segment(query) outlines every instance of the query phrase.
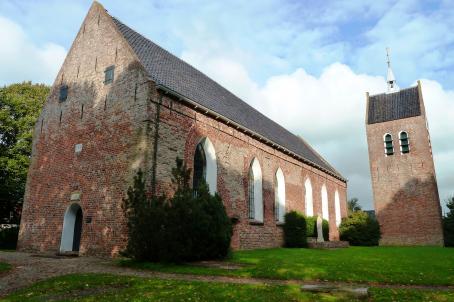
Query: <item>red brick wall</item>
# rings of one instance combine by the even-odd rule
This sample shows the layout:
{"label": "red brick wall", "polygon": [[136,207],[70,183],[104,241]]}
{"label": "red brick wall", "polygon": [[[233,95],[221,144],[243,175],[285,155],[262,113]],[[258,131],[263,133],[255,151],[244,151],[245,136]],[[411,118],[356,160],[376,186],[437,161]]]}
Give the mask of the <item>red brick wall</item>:
{"label": "red brick wall", "polygon": [[[421,103],[423,110],[423,115],[389,122],[367,125],[367,135],[369,150],[370,165],[376,214],[381,227],[382,237],[380,244],[385,245],[443,245],[443,238],[441,224],[441,212],[433,160],[423,104],[421,98]],[[400,131],[405,131],[409,134],[410,153],[400,154],[399,135]],[[391,156],[385,156],[383,136],[389,132],[393,137],[395,153]]]}
{"label": "red brick wall", "polygon": [[[339,238],[335,220],[334,195],[337,189],[340,197],[342,218],[346,216],[346,184],[323,172],[307,165],[281,152],[276,150],[230,126],[195,110],[168,95],[164,95],[159,130],[158,161],[157,166],[159,187],[161,191],[171,192],[169,172],[177,156],[184,159],[192,169],[194,155],[196,146],[203,137],[208,137],[213,144],[216,151],[218,170],[218,178],[217,182],[218,192],[223,199],[229,215],[239,217],[239,222],[235,227],[233,242],[233,247],[244,249],[263,247],[274,247],[282,245],[282,228],[275,223],[274,208],[275,199],[274,192],[275,174],[278,168],[282,169],[285,178],[286,196],[286,210],[297,210],[305,213],[305,206],[304,202],[305,190],[304,183],[307,177],[311,178],[314,200],[314,213],[321,213],[321,196],[320,192],[323,184],[327,186],[329,202],[330,222],[330,238],[334,240]],[[262,172],[264,215],[264,221],[263,225],[250,224],[248,217],[248,176],[249,168],[253,158],[257,158],[261,166]],[[154,100],[159,100],[158,92],[155,92]]]}
{"label": "red brick wall", "polygon": [[[81,206],[84,216],[80,254],[115,255],[125,247],[127,239],[125,224],[121,203],[137,169],[143,168],[150,180],[153,167],[154,140],[157,104],[160,99],[158,91],[145,75],[129,47],[117,32],[103,8],[95,2],[89,12],[58,75],[35,129],[32,159],[28,177],[18,245],[19,250],[49,251],[58,252],[60,245],[64,214],[68,207],[75,202]],[[282,245],[282,230],[274,220],[274,174],[279,166],[284,171],[286,186],[286,207],[304,212],[304,182],[307,176],[311,179],[314,195],[314,213],[321,213],[320,191],[323,184],[327,185],[329,197],[331,228],[330,238],[337,239],[338,235],[334,222],[334,190],[338,190],[340,195],[342,216],[346,216],[346,184],[271,147],[231,127],[192,109],[184,104],[165,95],[162,100],[161,112],[159,118],[159,133],[156,168],[157,191],[171,193],[171,170],[174,166],[176,157],[184,158],[191,168],[196,144],[206,135],[215,146],[218,166],[218,190],[225,203],[228,213],[241,218],[235,228],[232,244],[234,248],[274,247]],[[255,156],[259,160],[263,175],[264,225],[250,225],[247,216],[247,175],[250,163]],[[104,85],[104,69],[115,64],[115,80],[113,84]],[[57,100],[61,83],[69,86],[68,100],[61,103]],[[75,154],[75,144],[83,144],[82,152]],[[72,193],[80,193],[80,200],[71,200]]]}
{"label": "red brick wall", "polygon": [[[96,3],[88,14],[58,75],[35,129],[31,165],[29,170],[19,238],[19,250],[59,251],[65,210],[74,202],[80,204],[84,216],[80,252],[84,254],[115,254],[125,246],[125,225],[120,203],[132,178],[133,171],[145,164],[153,144],[147,135],[150,122],[147,113],[149,85],[128,46],[113,29],[110,18]],[[104,85],[104,69],[115,64],[115,84]],[[69,86],[68,100],[59,103],[59,88],[62,83]],[[73,192],[80,192],[80,200],[70,200]],[[75,153],[75,144],[84,144],[80,154]],[[92,221],[85,222],[90,216]]]}

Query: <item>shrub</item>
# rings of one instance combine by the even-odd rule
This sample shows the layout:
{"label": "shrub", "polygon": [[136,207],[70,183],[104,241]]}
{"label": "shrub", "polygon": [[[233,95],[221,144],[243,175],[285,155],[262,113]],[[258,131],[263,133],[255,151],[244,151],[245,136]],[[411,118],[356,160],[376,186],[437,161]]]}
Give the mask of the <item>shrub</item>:
{"label": "shrub", "polygon": [[10,227],[0,228],[0,248],[3,249],[15,249],[17,245],[18,236],[19,230],[19,226],[14,225]]}
{"label": "shrub", "polygon": [[449,211],[443,219],[443,220],[444,242],[446,247],[454,247],[454,197],[452,197],[448,199],[447,204]]}
{"label": "shrub", "polygon": [[[318,237],[317,227],[316,220],[317,222],[317,217],[309,216],[310,217],[306,217],[307,233],[307,237]],[[329,222],[325,219],[324,218],[322,223],[323,237],[326,242],[327,241],[329,240]]]}
{"label": "shrub", "polygon": [[128,233],[129,237],[126,254],[137,260],[176,262],[225,258],[229,252],[232,230],[231,222],[226,213],[225,208],[219,195],[211,195],[206,184],[202,183],[195,194],[189,185],[190,171],[181,160],[177,159],[176,168],[172,169],[173,179],[176,190],[172,199],[162,196],[147,198],[143,174],[140,170],[134,180],[134,186],[128,189],[128,198],[123,202],[128,222]]}
{"label": "shrub", "polygon": [[362,211],[358,211],[351,213],[348,217],[343,219],[341,224],[339,227],[340,235],[340,239],[347,241],[352,245],[357,246],[371,246],[378,245],[380,237],[380,230],[379,226],[378,221],[372,218],[366,213]]}
{"label": "shrub", "polygon": [[283,227],[284,233],[284,239],[286,247],[307,247],[306,221],[304,215],[300,214],[300,212],[292,211],[285,214],[285,222]]}

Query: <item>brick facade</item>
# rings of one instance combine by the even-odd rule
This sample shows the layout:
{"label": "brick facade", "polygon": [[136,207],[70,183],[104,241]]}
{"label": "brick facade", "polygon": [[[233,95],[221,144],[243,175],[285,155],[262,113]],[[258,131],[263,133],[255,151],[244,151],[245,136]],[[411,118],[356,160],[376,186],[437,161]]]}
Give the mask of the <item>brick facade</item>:
{"label": "brick facade", "polygon": [[[340,194],[342,218],[346,215],[346,182],[328,174],[236,128],[162,91],[149,79],[134,53],[120,34],[102,6],[95,2],[88,13],[59,73],[35,128],[31,166],[28,177],[18,245],[19,250],[59,251],[65,212],[72,203],[79,203],[83,212],[82,236],[79,253],[115,256],[124,248],[127,240],[124,216],[121,203],[136,171],[140,168],[145,171],[149,182],[155,174],[157,192],[172,193],[171,172],[177,156],[186,160],[188,166],[192,167],[196,144],[204,137],[208,137],[215,147],[218,168],[217,189],[223,200],[229,215],[240,219],[235,226],[232,247],[236,249],[243,249],[280,246],[282,242],[282,229],[274,220],[274,175],[280,166],[284,174],[286,190],[286,209],[304,211],[304,182],[308,176],[312,184],[315,213],[321,214],[321,186],[326,183],[328,191],[331,240],[339,239],[335,219],[334,196],[336,189]],[[259,160],[263,175],[264,224],[252,225],[248,221],[247,186],[249,165],[254,157]],[[110,66],[115,66],[115,77],[113,84],[104,84],[104,70]],[[59,89],[62,84],[69,86],[68,100],[59,102]],[[75,144],[82,144],[82,151],[75,152]]]}
{"label": "brick facade", "polygon": [[[406,118],[370,124],[366,122],[366,126],[375,210],[382,231],[381,245],[443,245],[443,236],[441,222],[441,211],[429,134],[422,96],[420,83],[418,83],[418,92],[421,111],[420,115]],[[409,154],[400,152],[399,133],[406,130],[409,136],[410,150]],[[386,157],[384,150],[384,136],[387,132],[392,135],[395,153]]]}

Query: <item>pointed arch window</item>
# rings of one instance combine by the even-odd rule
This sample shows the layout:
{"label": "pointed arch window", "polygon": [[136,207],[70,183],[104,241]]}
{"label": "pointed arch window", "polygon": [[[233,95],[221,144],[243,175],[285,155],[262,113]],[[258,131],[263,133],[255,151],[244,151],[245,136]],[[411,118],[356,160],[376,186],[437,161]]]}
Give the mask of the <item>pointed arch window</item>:
{"label": "pointed arch window", "polygon": [[385,151],[385,155],[389,156],[394,154],[394,148],[392,136],[392,135],[388,133],[384,135],[384,141]]}
{"label": "pointed arch window", "polygon": [[249,219],[259,222],[263,222],[263,211],[262,188],[262,173],[260,165],[257,159],[254,158],[250,166],[249,170],[248,193],[248,197]]}
{"label": "pointed arch window", "polygon": [[275,220],[278,222],[284,222],[285,210],[285,203],[286,199],[285,188],[285,180],[284,175],[281,169],[280,168],[276,171],[275,178]]}
{"label": "pointed arch window", "polygon": [[400,147],[400,149],[402,154],[409,153],[410,150],[409,139],[408,133],[405,131],[403,131],[399,133]]}
{"label": "pointed arch window", "polygon": [[306,216],[313,216],[313,200],[312,187],[311,182],[309,178],[307,178],[305,182],[305,202]]}
{"label": "pointed arch window", "polygon": [[194,156],[193,179],[193,188],[196,193],[197,189],[201,184],[203,180],[205,181],[211,194],[214,194],[217,190],[217,164],[215,150],[213,145],[209,139],[205,137],[197,144]]}

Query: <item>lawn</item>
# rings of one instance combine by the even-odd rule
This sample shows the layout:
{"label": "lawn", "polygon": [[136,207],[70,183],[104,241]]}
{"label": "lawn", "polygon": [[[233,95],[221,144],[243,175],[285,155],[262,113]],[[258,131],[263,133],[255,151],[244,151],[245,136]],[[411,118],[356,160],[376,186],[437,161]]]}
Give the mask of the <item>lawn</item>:
{"label": "lawn", "polygon": [[91,274],[83,275],[68,275],[39,282],[28,288],[19,291],[3,299],[4,302],[23,301],[94,301],[99,302],[106,301],[110,302],[117,301],[220,301],[283,301],[356,301],[350,297],[339,294],[314,294],[301,292],[297,286],[246,285],[191,281],[179,281],[120,276]]}
{"label": "lawn", "polygon": [[229,262],[245,265],[241,269],[231,270],[197,267],[190,265],[168,265],[149,263],[139,263],[128,260],[120,261],[121,265],[166,272],[239,276],[240,277],[249,277],[283,279],[316,280],[398,284],[443,285],[454,285],[454,249],[450,248],[430,247],[351,247],[346,249],[321,250],[311,249],[272,249],[235,252]]}
{"label": "lawn", "polygon": [[[351,297],[340,294],[316,294],[301,292],[297,286],[291,285],[286,286],[264,285],[246,285],[206,282],[151,279],[136,277],[90,274],[78,275],[70,275],[49,279],[35,284],[30,287],[19,291],[3,299],[2,302],[29,301],[94,301],[99,302],[106,301],[110,302],[119,301],[259,301],[283,301],[359,301]],[[369,301],[454,301],[454,292],[372,288]]]}

